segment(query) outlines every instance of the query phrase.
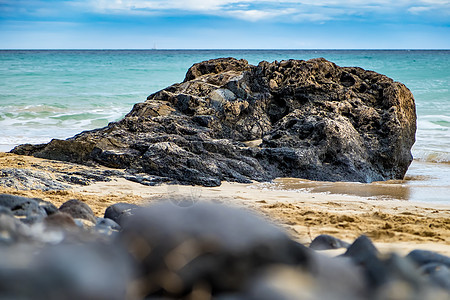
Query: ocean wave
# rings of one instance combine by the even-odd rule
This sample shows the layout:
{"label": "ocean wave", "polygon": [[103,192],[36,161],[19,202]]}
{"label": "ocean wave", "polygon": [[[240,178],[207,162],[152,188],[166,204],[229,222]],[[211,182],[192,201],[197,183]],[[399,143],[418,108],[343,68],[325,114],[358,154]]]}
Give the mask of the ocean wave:
{"label": "ocean wave", "polygon": [[64,107],[64,105],[56,105],[38,104],[36,105],[11,105],[0,107],[0,126],[2,133],[0,136],[0,151],[8,151],[17,145],[27,143],[36,144],[49,142],[52,138],[65,139],[86,130],[89,130],[106,126],[110,122],[119,120],[124,116],[125,112],[129,111],[129,107],[119,106],[113,106],[101,107],[95,106],[90,108]]}
{"label": "ocean wave", "polygon": [[421,130],[443,130],[447,131],[450,130],[450,116],[442,115],[427,115],[425,116],[419,116],[418,121],[417,119],[418,129]]}
{"label": "ocean wave", "polygon": [[414,158],[419,161],[435,163],[443,163],[447,164],[450,163],[450,116],[441,114],[439,115],[431,115],[419,116],[418,121],[418,125],[416,135],[416,142],[412,150]]}
{"label": "ocean wave", "polygon": [[71,121],[87,121],[99,119],[106,119],[111,121],[116,120],[123,116],[129,107],[122,105],[100,107],[96,105],[92,105],[92,107],[70,107],[63,105],[55,105],[39,104],[37,105],[22,105],[12,106],[12,105],[0,107],[0,120],[9,124],[16,123],[28,123],[26,122],[50,124],[55,123],[51,120],[58,120],[58,122]]}
{"label": "ocean wave", "polygon": [[433,150],[435,151],[429,150],[417,150],[413,151],[413,156],[415,160],[419,161],[435,163],[439,163],[450,164],[450,152],[443,151],[439,151]]}

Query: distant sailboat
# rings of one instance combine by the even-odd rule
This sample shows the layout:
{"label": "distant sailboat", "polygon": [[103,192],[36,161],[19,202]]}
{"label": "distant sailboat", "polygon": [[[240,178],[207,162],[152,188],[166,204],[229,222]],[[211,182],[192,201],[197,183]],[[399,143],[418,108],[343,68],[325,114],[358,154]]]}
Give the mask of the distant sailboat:
{"label": "distant sailboat", "polygon": [[156,44],[155,42],[152,48],[152,50],[157,50]]}

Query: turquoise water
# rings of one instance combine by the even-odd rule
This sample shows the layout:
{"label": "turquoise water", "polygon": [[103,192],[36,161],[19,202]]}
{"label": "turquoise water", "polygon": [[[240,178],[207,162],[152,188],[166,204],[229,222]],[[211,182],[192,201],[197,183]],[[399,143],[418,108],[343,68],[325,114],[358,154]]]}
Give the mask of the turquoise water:
{"label": "turquoise water", "polygon": [[[322,50],[167,50],[99,50],[73,51],[69,50],[31,51],[6,51],[0,51],[0,151],[7,151],[17,144],[47,142],[53,138],[67,138],[81,131],[105,126],[108,122],[118,120],[131,109],[134,103],[144,101],[148,95],[173,83],[182,81],[187,69],[194,63],[211,58],[228,57],[244,58],[254,65],[263,60],[304,59],[323,57],[341,66],[357,66],[384,74],[405,84],[414,94],[417,106],[418,120],[417,141],[413,149],[414,159],[427,163],[427,176],[439,178],[439,186],[450,186],[450,155],[450,51],[438,51]],[[421,176],[423,167],[419,167],[417,172],[411,169],[411,176]],[[436,169],[436,173],[428,174],[429,168]]]}

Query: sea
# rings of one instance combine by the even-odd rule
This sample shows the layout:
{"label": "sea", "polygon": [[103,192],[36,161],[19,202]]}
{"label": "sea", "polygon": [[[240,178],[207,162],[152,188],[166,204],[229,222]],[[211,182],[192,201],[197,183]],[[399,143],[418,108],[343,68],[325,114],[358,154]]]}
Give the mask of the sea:
{"label": "sea", "polygon": [[254,65],[264,61],[295,59],[307,60],[312,58],[323,57],[341,66],[356,66],[382,73],[406,85],[412,92],[415,98],[418,118],[416,140],[412,150],[414,160],[404,180],[367,184],[317,183],[294,179],[282,179],[271,184],[273,188],[293,189],[312,192],[353,194],[380,199],[390,199],[450,204],[450,50],[157,50],[0,50],[0,151],[5,152],[22,143],[45,143],[54,138],[65,139],[82,131],[106,126],[109,122],[121,119],[136,103],[145,101],[148,95],[184,79],[187,69],[195,63],[213,58],[226,57],[244,58]]}

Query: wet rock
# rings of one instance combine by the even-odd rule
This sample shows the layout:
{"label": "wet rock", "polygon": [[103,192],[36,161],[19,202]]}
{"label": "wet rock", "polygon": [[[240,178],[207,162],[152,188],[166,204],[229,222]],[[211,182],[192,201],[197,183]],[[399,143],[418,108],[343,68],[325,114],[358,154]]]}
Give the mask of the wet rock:
{"label": "wet rock", "polygon": [[435,252],[424,250],[412,250],[407,256],[407,258],[411,260],[417,264],[417,265],[422,266],[431,263],[437,263],[445,265],[450,268],[450,257],[445,256]]}
{"label": "wet rock", "polygon": [[72,199],[62,204],[60,208],[59,209],[60,212],[62,212],[66,213],[70,215],[75,219],[83,219],[89,221],[94,224],[96,223],[96,219],[94,214],[91,208],[85,203],[81,201],[76,199]]}
{"label": "wet rock", "polygon": [[6,194],[0,194],[0,205],[7,208],[17,217],[21,218],[22,221],[29,224],[34,223],[41,220],[47,216],[47,213],[45,207],[50,210],[51,205],[44,203],[44,207],[40,206],[39,202],[44,202],[39,199],[34,199],[12,195]]}
{"label": "wet rock", "polygon": [[139,279],[142,283],[142,294],[170,295],[179,297],[191,292],[199,285],[204,285],[215,293],[236,291],[242,289],[252,277],[264,267],[271,264],[287,264],[308,267],[308,261],[311,250],[290,240],[286,234],[252,214],[242,210],[202,202],[187,208],[178,207],[170,203],[163,203],[139,210],[123,224],[123,229],[119,236],[121,241],[134,257],[141,268]]}
{"label": "wet rock", "polygon": [[166,183],[171,181],[170,178],[157,176],[152,175],[138,174],[136,175],[126,175],[122,178],[128,179],[127,180],[139,183],[143,185],[152,186],[154,186],[162,183]]}
{"label": "wet rock", "polygon": [[311,243],[309,247],[312,249],[317,250],[325,250],[332,249],[347,248],[351,245],[350,244],[332,236],[323,234],[316,237]]}
{"label": "wet rock", "polygon": [[[125,118],[104,128],[84,132],[66,140],[55,140],[43,145],[22,145],[15,148],[14,153],[86,164],[100,164],[110,167],[127,169],[132,174],[146,173],[155,176],[164,177],[184,184],[219,185],[222,180],[242,182],[265,181],[278,177],[294,177],[315,180],[368,182],[392,179],[402,179],[412,159],[410,150],[415,140],[416,119],[413,95],[404,85],[378,73],[353,67],[340,67],[322,58],[306,61],[292,60],[272,63],[262,62],[256,66],[250,65],[244,60],[227,58],[208,61],[193,65],[188,71],[184,81],[150,95],[145,103],[138,103]],[[153,181],[131,176],[130,179],[150,185]]]}
{"label": "wet rock", "polygon": [[140,207],[138,205],[126,203],[117,203],[108,207],[105,211],[104,218],[106,219],[110,219],[121,226],[122,226],[123,220],[124,220],[128,217],[133,215]]}

